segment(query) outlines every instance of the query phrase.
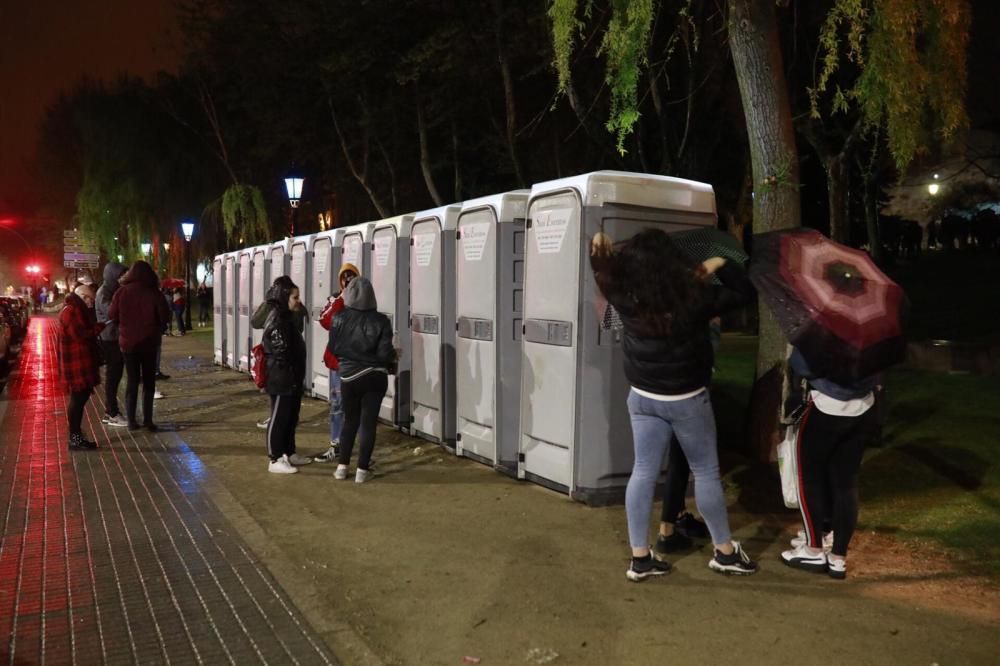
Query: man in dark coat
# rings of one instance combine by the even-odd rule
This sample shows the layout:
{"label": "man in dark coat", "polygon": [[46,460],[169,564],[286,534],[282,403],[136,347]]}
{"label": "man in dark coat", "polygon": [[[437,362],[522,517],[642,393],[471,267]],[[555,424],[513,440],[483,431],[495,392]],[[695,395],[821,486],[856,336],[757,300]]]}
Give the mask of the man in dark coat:
{"label": "man in dark coat", "polygon": [[114,295],[120,287],[119,281],[126,272],[126,265],[112,261],[105,266],[103,274],[104,280],[96,295],[95,302],[97,321],[105,325],[98,339],[106,366],[105,389],[105,411],[102,422],[114,427],[123,427],[129,424],[119,410],[118,390],[124,371],[124,359],[118,342],[119,330],[117,323],[108,321],[108,312]]}
{"label": "man in dark coat", "polygon": [[93,310],[94,292],[90,286],[80,285],[66,299],[59,317],[60,331],[60,347],[59,364],[63,382],[70,394],[68,414],[70,436],[69,449],[97,449],[97,444],[84,438],[82,430],[82,420],[86,404],[94,389],[100,382],[98,347],[98,333],[100,328]]}
{"label": "man in dark coat", "polygon": [[154,433],[157,429],[152,417],[155,389],[157,352],[161,343],[162,332],[170,319],[170,314],[159,288],[159,278],[146,261],[137,261],[121,280],[122,287],[114,294],[108,313],[109,321],[116,322],[119,327],[118,341],[124,357],[127,375],[126,398],[126,411],[129,428],[134,430],[140,427],[136,419],[139,382],[143,383],[143,426]]}

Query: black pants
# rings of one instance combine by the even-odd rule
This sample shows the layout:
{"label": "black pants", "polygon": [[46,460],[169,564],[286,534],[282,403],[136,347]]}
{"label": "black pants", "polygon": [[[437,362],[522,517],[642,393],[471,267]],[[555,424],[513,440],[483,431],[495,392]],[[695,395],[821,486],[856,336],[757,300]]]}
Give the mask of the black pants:
{"label": "black pants", "polygon": [[689,464],[676,437],[672,437],[669,448],[668,459],[665,477],[665,485],[661,521],[667,523],[674,523],[678,516],[685,508],[685,501],[690,472]]}
{"label": "black pants", "polygon": [[210,307],[206,304],[200,304],[199,317],[199,323],[206,326],[209,320]]}
{"label": "black pants", "polygon": [[156,362],[159,345],[140,348],[129,352],[123,352],[125,366],[127,375],[126,394],[126,416],[130,424],[136,424],[138,390],[141,381],[143,388],[143,424],[147,425],[153,423],[153,405],[155,389]]}
{"label": "black pants", "polygon": [[186,331],[184,323],[184,310],[176,310],[174,313],[176,317],[177,328],[180,333],[184,333]]}
{"label": "black pants", "polygon": [[834,534],[833,555],[845,556],[857,522],[858,512],[857,478],[865,445],[877,423],[875,409],[870,409],[861,416],[854,417],[834,416],[823,413],[810,403],[803,417],[798,436],[797,451],[799,474],[799,502],[809,546],[821,549],[825,518],[829,517]]}
{"label": "black pants", "polygon": [[71,392],[68,409],[69,431],[71,435],[82,435],[82,423],[85,407],[93,391],[92,387],[81,391]]}
{"label": "black pants", "polygon": [[368,470],[374,447],[378,415],[382,400],[387,390],[387,376],[385,372],[374,371],[350,381],[342,381],[342,401],[344,416],[344,424],[340,441],[340,451],[338,464],[349,465],[356,438],[360,431],[360,454],[358,462],[358,469]]}
{"label": "black pants", "polygon": [[290,456],[296,452],[295,434],[299,419],[302,397],[301,391],[297,391],[291,395],[271,395],[271,415],[266,435],[266,444],[269,458],[273,461],[277,460],[285,454]]}
{"label": "black pants", "polygon": [[105,385],[105,413],[110,416],[118,416],[120,412],[118,400],[118,391],[124,370],[124,358],[117,341],[106,341],[102,340],[101,345],[106,368]]}

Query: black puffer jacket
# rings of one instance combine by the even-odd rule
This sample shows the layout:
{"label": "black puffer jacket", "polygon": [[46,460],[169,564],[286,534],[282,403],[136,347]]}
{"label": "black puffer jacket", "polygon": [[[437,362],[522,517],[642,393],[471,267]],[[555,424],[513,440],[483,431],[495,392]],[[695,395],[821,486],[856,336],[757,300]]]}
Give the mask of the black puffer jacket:
{"label": "black puffer jacket", "polygon": [[641,328],[637,319],[626,314],[628,310],[627,304],[610,303],[618,309],[625,331],[623,342],[625,374],[631,385],[638,389],[661,395],[677,395],[691,392],[709,385],[714,361],[714,355],[709,334],[709,320],[719,315],[747,304],[753,299],[754,289],[745,272],[731,262],[727,262],[715,272],[722,286],[706,284],[699,306],[686,326],[680,326],[668,336],[645,337],[637,333]]}
{"label": "black puffer jacket", "polygon": [[345,308],[335,314],[330,327],[328,349],[339,360],[339,371],[342,381],[348,382],[372,371],[388,372],[396,361],[396,354],[392,343],[393,333],[389,318],[375,310],[377,306],[373,288],[369,280],[363,277],[358,277],[350,282],[343,295]]}
{"label": "black puffer jacket", "polygon": [[306,347],[303,337],[295,329],[292,314],[287,306],[288,300],[287,294],[282,300],[280,293],[274,298],[270,298],[272,308],[265,325],[262,343],[266,357],[266,392],[270,395],[292,395],[302,392],[306,369]]}

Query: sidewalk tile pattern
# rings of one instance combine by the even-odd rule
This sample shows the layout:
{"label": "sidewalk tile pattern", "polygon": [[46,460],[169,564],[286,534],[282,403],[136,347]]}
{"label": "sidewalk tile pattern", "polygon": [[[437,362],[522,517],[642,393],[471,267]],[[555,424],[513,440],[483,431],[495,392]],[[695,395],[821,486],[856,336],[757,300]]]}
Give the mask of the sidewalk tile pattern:
{"label": "sidewalk tile pattern", "polygon": [[18,367],[6,389],[6,412],[0,437],[0,663],[21,664],[333,664],[335,660],[274,580],[202,490],[203,466],[175,432],[153,434],[105,427],[100,421],[103,405],[100,388],[88,404],[83,431],[93,433],[102,447],[94,452],[68,450],[67,397],[60,388],[56,355],[58,321],[49,317],[35,317],[24,342]]}

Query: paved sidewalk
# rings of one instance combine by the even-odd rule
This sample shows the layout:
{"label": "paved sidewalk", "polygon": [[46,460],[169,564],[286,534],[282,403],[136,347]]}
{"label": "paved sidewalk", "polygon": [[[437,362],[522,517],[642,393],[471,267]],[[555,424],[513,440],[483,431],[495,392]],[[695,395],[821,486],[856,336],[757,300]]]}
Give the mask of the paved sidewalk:
{"label": "paved sidewalk", "polygon": [[56,360],[57,320],[42,316],[33,319],[15,372],[0,399],[0,519],[4,527],[0,544],[0,637],[0,663],[22,664],[167,663],[241,664],[262,663],[331,664],[336,661],[275,581],[203,491],[204,467],[176,432],[154,434],[105,427],[100,421],[103,406],[100,394],[90,400],[85,419],[84,432],[93,432],[102,447],[94,452],[67,450],[66,397],[60,387]]}

